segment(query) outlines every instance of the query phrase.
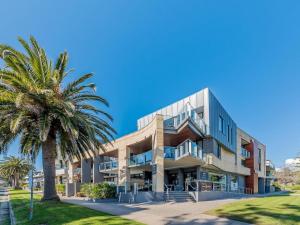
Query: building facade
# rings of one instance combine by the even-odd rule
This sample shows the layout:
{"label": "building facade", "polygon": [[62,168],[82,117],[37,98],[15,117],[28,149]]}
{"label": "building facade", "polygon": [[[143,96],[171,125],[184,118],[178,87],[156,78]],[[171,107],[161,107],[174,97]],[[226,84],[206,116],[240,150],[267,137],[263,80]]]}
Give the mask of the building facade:
{"label": "building facade", "polygon": [[162,199],[165,191],[191,191],[207,193],[215,191],[219,192],[260,193],[265,192],[265,182],[266,172],[265,168],[266,156],[266,146],[239,128],[235,122],[208,88],[207,88],[137,120],[137,131],[119,138],[111,144],[106,145],[106,151],[99,150],[98,154],[92,158],[88,157],[79,161],[74,161],[68,165],[68,184],[71,194],[77,191],[71,186],[75,183],[87,183],[110,182],[118,185],[118,190],[127,192],[135,190],[153,193],[156,199]]}

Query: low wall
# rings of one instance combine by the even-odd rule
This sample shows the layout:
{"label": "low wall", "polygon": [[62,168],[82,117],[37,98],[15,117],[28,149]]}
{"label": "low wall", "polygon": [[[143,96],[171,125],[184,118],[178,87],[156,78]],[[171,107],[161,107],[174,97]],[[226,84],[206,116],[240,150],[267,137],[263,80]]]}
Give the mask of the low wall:
{"label": "low wall", "polygon": [[77,192],[80,192],[80,186],[81,184],[77,182],[73,182],[75,183],[66,183],[65,188],[66,186],[66,196],[68,197],[75,196]]}
{"label": "low wall", "polygon": [[214,191],[210,191],[212,192],[190,192],[190,195],[193,196],[196,201],[205,201],[221,199],[232,198],[236,198],[243,197],[246,195],[244,194],[230,192]]}
{"label": "low wall", "polygon": [[[138,193],[134,195],[130,192],[128,193],[122,193],[121,196],[120,202],[129,203],[141,203],[155,201],[163,201],[164,199],[164,193],[146,192],[138,192]],[[134,202],[133,200],[134,198]]]}

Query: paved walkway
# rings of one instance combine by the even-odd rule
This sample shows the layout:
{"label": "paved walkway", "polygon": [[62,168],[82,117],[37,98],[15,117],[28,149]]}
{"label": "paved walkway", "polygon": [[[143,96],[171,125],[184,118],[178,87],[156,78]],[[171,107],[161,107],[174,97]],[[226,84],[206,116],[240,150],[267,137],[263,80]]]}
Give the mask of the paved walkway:
{"label": "paved walkway", "polygon": [[221,200],[207,201],[196,203],[189,202],[177,203],[154,202],[141,204],[105,203],[95,203],[78,198],[63,198],[62,200],[66,202],[79,205],[90,208],[96,210],[106,212],[111,214],[120,216],[137,221],[150,225],[169,225],[173,224],[180,225],[178,224],[195,225],[203,224],[206,225],[246,225],[246,223],[239,222],[224,218],[221,218],[204,214],[203,213],[207,211],[222,205],[228,203],[238,200],[239,199],[225,199]]}
{"label": "paved walkway", "polygon": [[4,224],[4,222],[9,220],[9,216],[8,199],[8,194],[5,189],[1,189],[0,187],[0,225]]}

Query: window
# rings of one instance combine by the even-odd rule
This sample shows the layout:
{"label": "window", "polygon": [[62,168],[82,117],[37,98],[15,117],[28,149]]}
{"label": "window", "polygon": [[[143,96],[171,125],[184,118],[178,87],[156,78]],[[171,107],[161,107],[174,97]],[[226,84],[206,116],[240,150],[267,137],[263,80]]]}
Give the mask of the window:
{"label": "window", "polygon": [[227,127],[227,141],[230,142],[231,138],[230,139],[231,135],[231,132],[229,124]]}
{"label": "window", "polygon": [[217,156],[220,160],[221,158],[221,145],[219,144],[217,144]]}
{"label": "window", "polygon": [[261,170],[261,149],[258,149],[258,164],[259,168],[258,168],[260,172]]}
{"label": "window", "polygon": [[220,130],[223,134],[224,132],[224,120],[222,116],[219,116],[219,132]]}
{"label": "window", "polygon": [[232,145],[233,143],[233,128],[231,128],[230,131],[230,141]]}
{"label": "window", "polygon": [[201,112],[197,115],[199,115],[199,117],[203,119],[204,115],[203,112]]}

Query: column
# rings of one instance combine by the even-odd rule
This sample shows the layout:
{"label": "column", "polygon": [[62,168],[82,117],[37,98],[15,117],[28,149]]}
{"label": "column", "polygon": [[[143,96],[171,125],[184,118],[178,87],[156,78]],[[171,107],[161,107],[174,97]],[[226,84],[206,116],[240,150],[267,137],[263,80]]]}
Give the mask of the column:
{"label": "column", "polygon": [[122,147],[123,148],[118,149],[118,161],[119,165],[118,170],[118,186],[124,187],[124,190],[129,191],[130,189],[130,170],[128,167],[128,162],[130,155],[130,148],[126,146]]}
{"label": "column", "polygon": [[184,175],[183,169],[178,169],[178,176],[177,174],[178,182],[178,186],[181,188],[185,188],[185,184]]}
{"label": "column", "polygon": [[155,119],[156,121],[156,129],[152,139],[153,151],[153,156],[152,162],[153,160],[152,171],[152,189],[156,194],[156,198],[163,198],[164,186],[164,137],[163,122],[163,118],[161,115],[157,115]]}
{"label": "column", "polygon": [[91,165],[92,159],[81,159],[81,183],[90,183],[91,181]]}
{"label": "column", "polygon": [[94,160],[93,167],[93,183],[100,183],[104,181],[104,174],[99,172],[99,166],[100,164],[103,160],[103,156],[97,156],[92,160]]}
{"label": "column", "polygon": [[67,178],[67,182],[72,183],[74,182],[74,168],[73,164],[69,161],[68,160],[68,165]]}

